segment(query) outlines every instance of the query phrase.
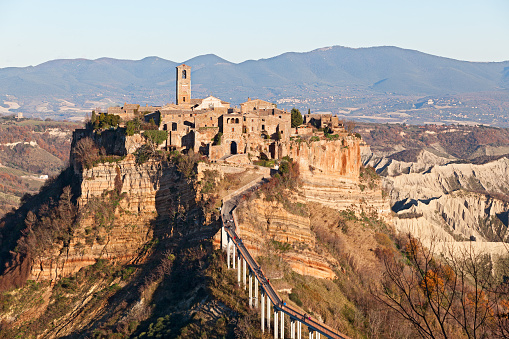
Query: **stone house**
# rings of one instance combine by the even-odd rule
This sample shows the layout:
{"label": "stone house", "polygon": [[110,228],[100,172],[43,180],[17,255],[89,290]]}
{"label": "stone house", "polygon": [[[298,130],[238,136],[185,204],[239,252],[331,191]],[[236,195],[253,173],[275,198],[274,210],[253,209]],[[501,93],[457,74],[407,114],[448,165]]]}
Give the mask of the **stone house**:
{"label": "stone house", "polygon": [[[160,107],[151,106],[141,107],[136,104],[126,104],[122,107],[110,107],[107,113],[118,114],[125,121],[132,119],[143,113],[145,121],[152,119],[159,125],[159,129],[168,131],[168,137],[164,146],[169,149],[186,150],[192,150],[208,156],[211,160],[215,160],[237,154],[244,154],[249,153],[255,157],[260,156],[260,152],[271,157],[280,157],[282,145],[289,140],[291,132],[291,114],[284,110],[278,109],[275,104],[258,99],[250,100],[240,104],[240,109],[230,107],[230,103],[212,96],[202,99],[193,99],[191,95],[191,66],[181,65],[175,68],[177,72],[176,89],[177,102]],[[221,136],[219,143],[214,144],[214,138]]]}

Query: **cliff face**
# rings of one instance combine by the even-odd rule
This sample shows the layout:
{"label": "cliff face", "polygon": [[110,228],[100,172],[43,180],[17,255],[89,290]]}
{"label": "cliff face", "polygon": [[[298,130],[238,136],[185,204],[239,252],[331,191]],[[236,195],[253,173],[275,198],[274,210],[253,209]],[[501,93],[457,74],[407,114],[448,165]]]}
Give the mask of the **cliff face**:
{"label": "cliff face", "polygon": [[299,162],[302,181],[302,191],[307,201],[319,203],[338,210],[348,209],[352,208],[357,211],[364,209],[371,209],[388,218],[390,214],[389,200],[385,198],[378,184],[372,187],[366,187],[360,179],[361,163],[361,155],[365,146],[362,140],[348,135],[345,139],[332,141],[328,140],[322,140],[309,143],[293,143],[291,149],[290,156]]}
{"label": "cliff face", "polygon": [[[71,275],[86,266],[93,265],[99,258],[123,264],[132,263],[143,259],[143,249],[153,238],[154,223],[164,224],[162,231],[170,236],[175,232],[192,232],[192,229],[179,228],[178,217],[184,210],[191,211],[196,204],[196,197],[193,185],[180,175],[171,164],[153,160],[148,161],[141,165],[136,165],[134,156],[130,155],[116,163],[103,163],[89,169],[84,169],[81,175],[81,195],[78,202],[82,216],[68,244],[58,243],[53,246],[50,252],[34,259],[29,278],[33,280],[52,280]],[[203,223],[203,217],[196,211],[185,215],[197,224]],[[108,194],[116,191],[116,195]]]}
{"label": "cliff face", "polygon": [[508,219],[507,215],[509,208],[507,197],[509,193],[509,160],[505,158],[479,165],[471,164],[442,164],[446,158],[438,158],[425,151],[421,151],[417,156],[416,162],[405,163],[392,160],[387,162],[385,166],[378,166],[377,170],[383,173],[382,183],[390,196],[392,211],[396,213],[393,222],[397,230],[404,233],[409,232],[425,241],[440,240],[454,247],[463,247],[462,242],[483,251],[487,249],[493,253],[501,253],[500,247],[494,243],[507,238]]}
{"label": "cliff face", "polygon": [[348,136],[341,140],[323,140],[311,142],[292,142],[289,154],[299,165],[302,184],[297,193],[286,192],[282,194],[288,196],[288,202],[266,201],[262,197],[243,202],[238,209],[239,232],[246,246],[256,255],[267,255],[273,249],[265,244],[273,241],[291,246],[274,250],[281,255],[282,259],[288,262],[293,270],[301,274],[330,279],[335,277],[333,268],[339,268],[338,263],[325,253],[317,242],[315,234],[311,229],[309,211],[306,205],[316,203],[339,210],[352,209],[356,212],[372,210],[389,216],[389,200],[383,197],[379,182],[366,184],[361,177],[361,157],[362,139]]}
{"label": "cliff face", "polygon": [[343,139],[335,140],[321,140],[307,143],[305,142],[291,142],[289,149],[289,156],[299,163],[301,174],[304,180],[311,180],[318,176],[326,176],[330,178],[358,180],[361,161],[361,140],[352,136],[348,136]]}
{"label": "cliff face", "polygon": [[[271,202],[256,198],[242,203],[237,209],[236,216],[239,226],[238,231],[245,245],[253,256],[266,255],[275,251],[288,263],[295,272],[320,278],[334,279],[335,275],[331,268],[337,266],[337,262],[316,252],[316,238],[310,227],[310,220],[303,205],[301,207],[300,214],[293,213],[284,208],[282,204],[277,202]],[[291,246],[280,250],[271,247],[272,242],[277,242]]]}

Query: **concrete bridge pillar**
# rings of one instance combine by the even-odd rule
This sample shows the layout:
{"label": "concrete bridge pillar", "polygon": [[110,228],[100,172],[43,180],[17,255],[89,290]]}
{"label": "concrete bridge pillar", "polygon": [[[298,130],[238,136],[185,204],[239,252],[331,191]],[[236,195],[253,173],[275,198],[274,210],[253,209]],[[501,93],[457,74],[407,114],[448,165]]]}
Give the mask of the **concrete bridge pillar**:
{"label": "concrete bridge pillar", "polygon": [[302,324],[299,320],[298,322],[297,333],[297,339],[302,339]]}
{"label": "concrete bridge pillar", "polygon": [[278,339],[278,333],[279,335],[278,328],[278,312],[275,308],[274,310],[274,339]]}
{"label": "concrete bridge pillar", "polygon": [[246,282],[247,268],[247,264],[245,258],[243,258],[243,274],[242,278],[243,282],[244,290],[246,290]]}
{"label": "concrete bridge pillar", "polygon": [[280,311],[280,328],[281,336],[280,338],[284,339],[284,315],[283,311]]}
{"label": "concrete bridge pillar", "polygon": [[271,318],[270,314],[272,313],[270,313],[271,303],[270,299],[267,294],[266,296],[267,298],[267,328],[269,332],[270,330],[270,322]]}
{"label": "concrete bridge pillar", "polygon": [[254,294],[255,304],[255,308],[258,308],[258,302],[259,304],[258,295],[258,288],[259,282],[255,276],[255,287]]}
{"label": "concrete bridge pillar", "polygon": [[265,328],[264,324],[265,318],[264,309],[265,311],[265,304],[264,306],[265,296],[263,290],[261,292],[261,325],[262,333],[264,333]]}
{"label": "concrete bridge pillar", "polygon": [[253,289],[252,272],[253,271],[249,270],[249,307],[252,308],[253,306]]}
{"label": "concrete bridge pillar", "polygon": [[231,259],[230,261],[231,249],[231,244],[232,242],[230,238],[228,236],[227,251],[227,268],[230,269],[230,263]]}
{"label": "concrete bridge pillar", "polygon": [[314,331],[310,328],[308,328],[309,332],[309,339],[314,339]]}
{"label": "concrete bridge pillar", "polygon": [[290,338],[292,339],[296,339],[296,320],[294,318],[290,318]]}
{"label": "concrete bridge pillar", "polygon": [[241,278],[241,269],[242,271],[241,262],[241,257],[239,252],[238,255],[238,263],[237,261],[238,267],[238,284],[240,288]]}
{"label": "concrete bridge pillar", "polygon": [[237,268],[236,267],[236,246],[237,245],[233,244],[233,251],[232,255],[233,261],[233,269]]}
{"label": "concrete bridge pillar", "polygon": [[221,249],[223,250],[225,249],[227,245],[228,239],[229,238],[224,226],[224,223],[221,228]]}
{"label": "concrete bridge pillar", "polygon": [[319,332],[316,332],[316,339],[320,339],[321,335]]}

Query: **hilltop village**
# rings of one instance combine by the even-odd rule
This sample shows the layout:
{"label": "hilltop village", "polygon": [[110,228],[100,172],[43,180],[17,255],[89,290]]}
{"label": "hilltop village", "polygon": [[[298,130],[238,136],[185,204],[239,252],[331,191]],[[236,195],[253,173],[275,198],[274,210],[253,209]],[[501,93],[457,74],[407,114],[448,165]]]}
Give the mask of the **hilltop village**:
{"label": "hilltop village", "polygon": [[[163,106],[141,106],[137,104],[125,104],[121,107],[108,107],[107,115],[115,115],[120,117],[120,125],[124,126],[132,119],[141,118],[147,123],[151,122],[161,131],[166,131],[164,141],[157,146],[162,149],[184,151],[192,150],[206,156],[211,160],[228,159],[237,162],[249,162],[248,158],[279,159],[289,154],[289,142],[291,137],[313,137],[313,131],[326,129],[332,135],[347,134],[338,118],[329,114],[304,114],[304,124],[295,128],[291,127],[291,113],[277,108],[276,104],[258,99],[249,99],[238,107],[233,107],[227,102],[212,96],[202,99],[191,98],[191,67],[185,64],[176,67],[176,103]],[[131,153],[134,148],[127,147],[126,153]]]}

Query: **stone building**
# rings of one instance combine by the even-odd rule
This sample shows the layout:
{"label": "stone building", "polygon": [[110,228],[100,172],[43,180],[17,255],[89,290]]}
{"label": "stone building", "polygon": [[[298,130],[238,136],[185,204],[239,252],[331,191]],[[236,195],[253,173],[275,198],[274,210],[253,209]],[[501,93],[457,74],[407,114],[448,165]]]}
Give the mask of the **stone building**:
{"label": "stone building", "polygon": [[240,105],[240,109],[230,107],[230,103],[212,96],[202,99],[192,98],[191,83],[191,67],[186,65],[176,66],[176,103],[166,105],[162,107],[141,107],[135,104],[126,104],[122,107],[110,107],[107,113],[120,115],[124,122],[143,115],[146,121],[152,119],[159,125],[159,129],[168,131],[168,137],[164,146],[169,149],[174,149],[184,151],[192,150],[206,155],[212,160],[220,159],[239,154],[249,154],[254,157],[259,157],[262,152],[266,157],[277,158],[282,156],[282,145],[288,142],[291,134],[291,114],[284,110],[278,109],[275,104],[258,99],[249,99]]}
{"label": "stone building", "polygon": [[338,120],[340,119],[336,116],[334,116],[330,113],[315,113],[311,114],[304,114],[303,119],[304,124],[310,124],[317,128],[323,128],[328,127],[332,129],[343,128],[343,122]]}

